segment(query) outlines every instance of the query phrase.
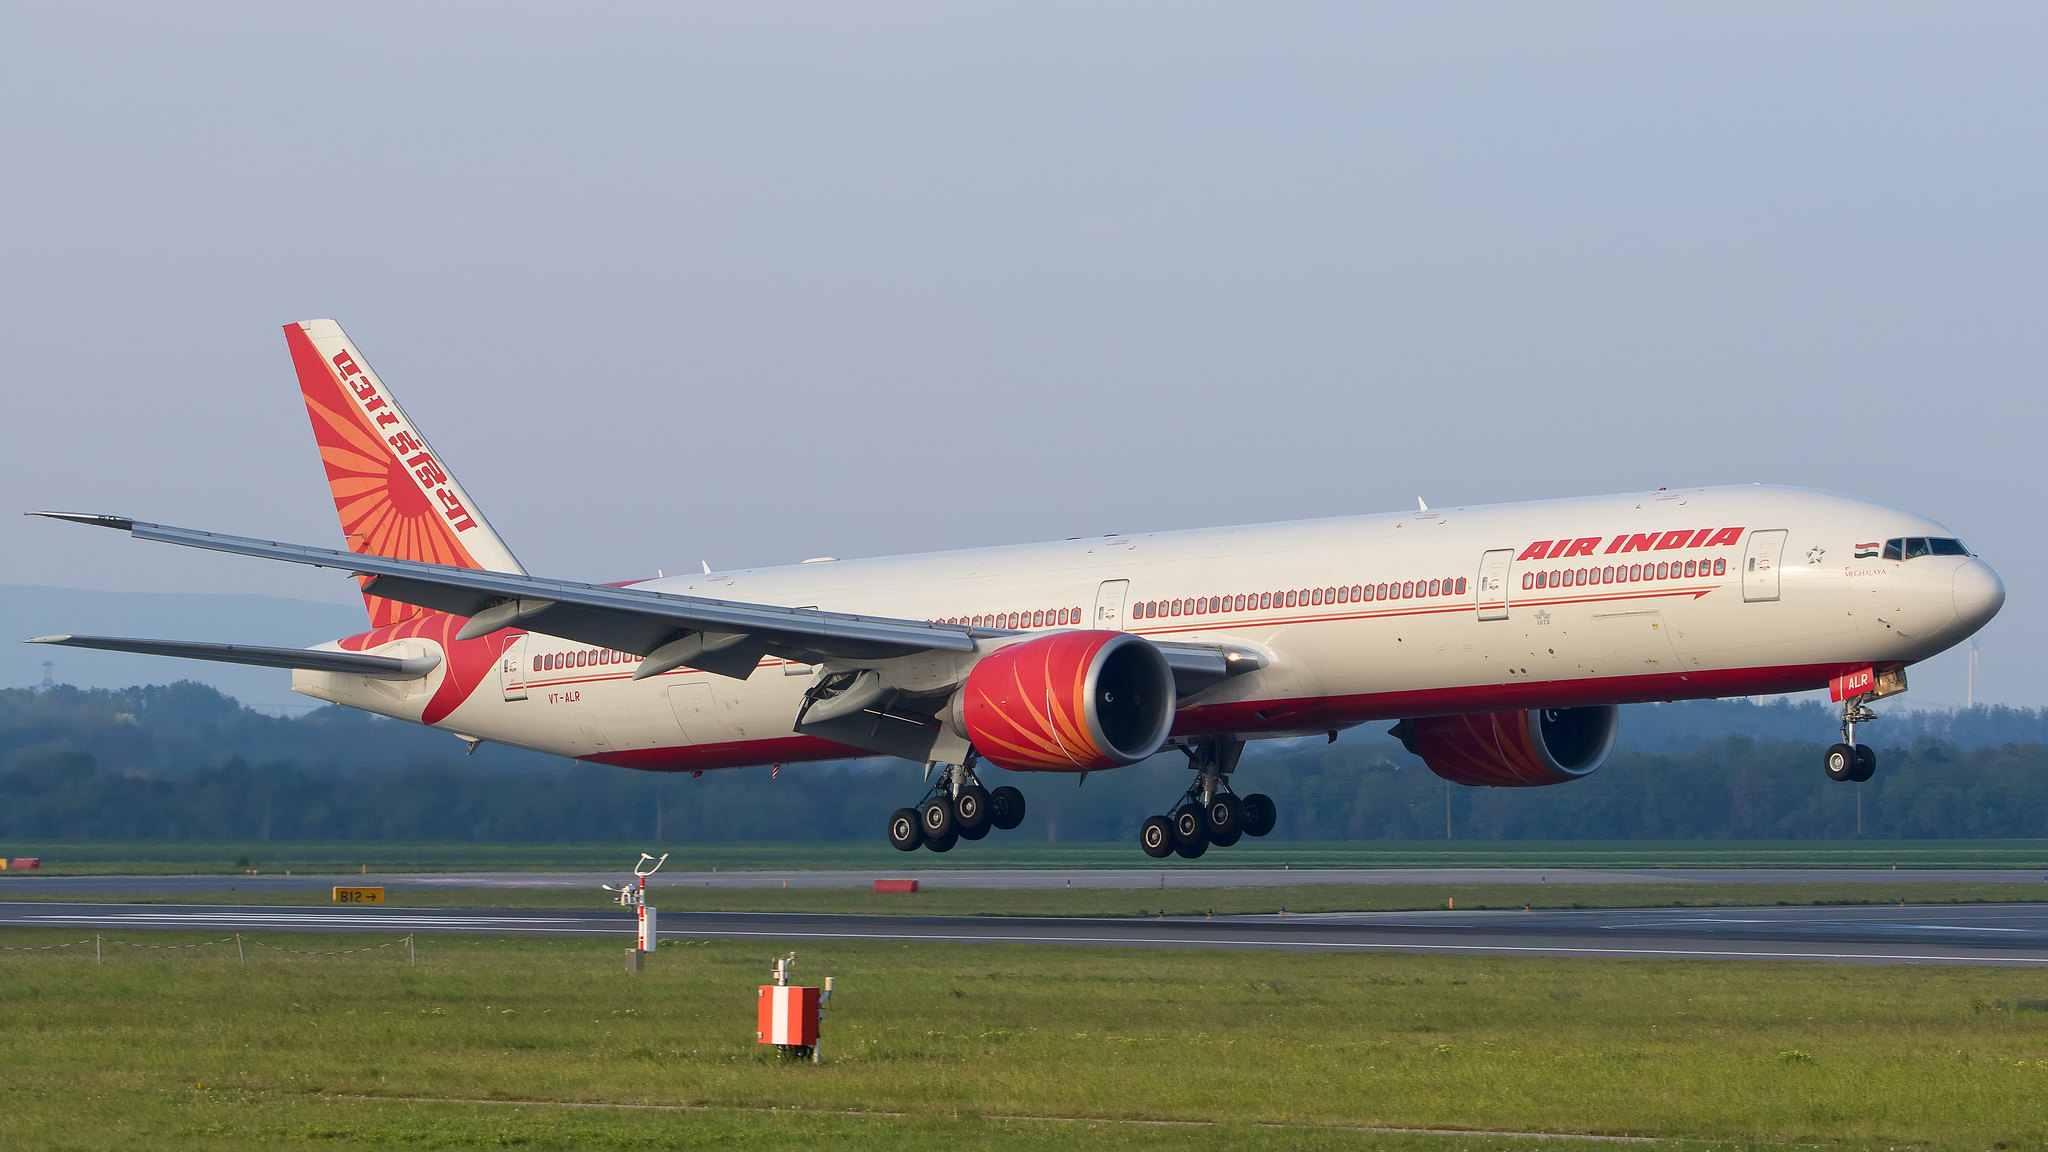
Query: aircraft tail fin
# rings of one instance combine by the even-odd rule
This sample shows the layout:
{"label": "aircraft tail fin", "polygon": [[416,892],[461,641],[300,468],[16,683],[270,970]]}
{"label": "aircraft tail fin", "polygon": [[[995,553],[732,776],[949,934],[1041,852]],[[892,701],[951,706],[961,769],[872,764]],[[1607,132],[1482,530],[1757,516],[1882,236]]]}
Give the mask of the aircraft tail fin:
{"label": "aircraft tail fin", "polygon": [[[286,325],[284,331],[349,550],[389,558],[521,574],[522,567],[417,428],[412,424],[335,321],[322,318]],[[417,615],[419,608],[365,595],[373,626],[380,627]]]}

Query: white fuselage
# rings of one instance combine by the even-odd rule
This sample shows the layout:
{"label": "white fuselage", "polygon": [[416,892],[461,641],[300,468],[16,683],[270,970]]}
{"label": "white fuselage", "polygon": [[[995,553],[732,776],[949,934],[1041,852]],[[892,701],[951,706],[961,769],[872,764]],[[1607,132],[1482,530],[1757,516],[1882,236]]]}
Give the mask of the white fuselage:
{"label": "white fuselage", "polygon": [[[1854,669],[1902,667],[1956,644],[1996,613],[2004,591],[1988,565],[1966,554],[1884,560],[1865,545],[1901,537],[1953,537],[1937,522],[1888,504],[1817,490],[1741,486],[1362,516],[1195,531],[1139,534],[888,558],[826,562],[648,581],[638,587],[726,600],[1015,629],[1110,628],[1181,642],[1227,642],[1259,650],[1267,665],[1180,701],[1174,736],[1232,733],[1246,738],[1339,730],[1365,721],[1470,712],[1797,691],[1819,688]],[[767,659],[744,681],[686,669],[632,681],[638,658],[539,634],[494,637],[494,667],[437,726],[471,737],[637,768],[683,770],[864,755],[792,730],[812,668]],[[298,671],[295,691],[414,721],[454,667],[452,654],[433,675],[412,685]],[[417,654],[443,654],[432,641],[406,640]]]}

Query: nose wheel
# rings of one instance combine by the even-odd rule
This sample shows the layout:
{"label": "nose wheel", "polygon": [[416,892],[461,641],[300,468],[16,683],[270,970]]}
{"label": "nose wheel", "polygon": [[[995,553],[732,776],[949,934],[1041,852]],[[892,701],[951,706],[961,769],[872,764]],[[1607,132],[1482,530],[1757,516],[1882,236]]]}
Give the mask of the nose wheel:
{"label": "nose wheel", "polygon": [[913,806],[892,812],[887,825],[887,837],[892,847],[907,852],[923,848],[942,853],[950,850],[961,840],[981,840],[994,830],[1012,830],[1020,825],[1027,809],[1022,791],[1006,785],[989,790],[978,780],[971,765],[934,765],[941,769],[924,798]]}
{"label": "nose wheel", "polygon": [[1877,766],[1877,755],[1869,746],[1855,743],[1855,731],[1857,724],[1875,721],[1879,716],[1868,708],[1864,696],[1845,701],[1842,706],[1842,742],[1832,745],[1824,755],[1824,769],[1829,778],[1837,782],[1863,782],[1872,779]]}

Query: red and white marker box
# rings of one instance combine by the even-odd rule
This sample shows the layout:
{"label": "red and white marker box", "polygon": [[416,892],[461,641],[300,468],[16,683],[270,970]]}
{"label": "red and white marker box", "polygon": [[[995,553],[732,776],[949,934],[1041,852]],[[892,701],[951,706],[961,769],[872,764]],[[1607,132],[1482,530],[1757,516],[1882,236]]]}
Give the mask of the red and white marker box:
{"label": "red and white marker box", "polygon": [[758,1043],[788,1046],[810,1046],[818,1043],[820,988],[810,987],[759,985],[758,1027],[757,1036]]}
{"label": "red and white marker box", "polygon": [[915,879],[878,879],[873,882],[873,892],[878,893],[917,893],[919,889],[919,881]]}

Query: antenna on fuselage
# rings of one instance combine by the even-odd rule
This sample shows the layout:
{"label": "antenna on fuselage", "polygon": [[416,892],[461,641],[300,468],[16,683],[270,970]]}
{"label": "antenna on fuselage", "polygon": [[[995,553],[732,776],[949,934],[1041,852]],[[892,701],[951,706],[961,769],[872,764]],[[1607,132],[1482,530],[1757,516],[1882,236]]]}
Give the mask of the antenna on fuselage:
{"label": "antenna on fuselage", "polygon": [[1418,512],[1427,512],[1429,509],[1426,503],[1422,498],[1418,496]]}

